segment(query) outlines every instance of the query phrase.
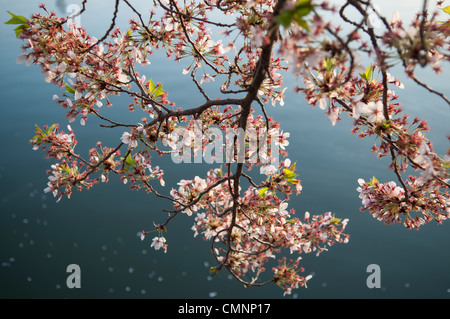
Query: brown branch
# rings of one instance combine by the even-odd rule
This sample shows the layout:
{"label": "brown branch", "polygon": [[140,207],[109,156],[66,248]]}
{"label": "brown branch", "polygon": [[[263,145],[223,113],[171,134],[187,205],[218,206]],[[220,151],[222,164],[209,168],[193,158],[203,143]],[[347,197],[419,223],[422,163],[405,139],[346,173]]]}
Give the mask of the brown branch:
{"label": "brown branch", "polygon": [[86,6],[87,0],[83,0],[82,3],[82,7],[80,11],[67,18],[66,22],[67,21],[71,19],[73,19],[79,16],[81,16],[82,13],[86,10]]}
{"label": "brown branch", "polygon": [[415,82],[426,89],[430,92],[439,96],[446,102],[450,105],[450,100],[441,92],[435,90],[425,83],[421,81],[412,73],[411,73],[407,75]]}
{"label": "brown branch", "polygon": [[199,65],[195,64],[190,74],[193,81],[197,88],[207,101],[209,101],[211,100],[206,93],[202,87],[197,80],[195,76],[195,74],[198,68],[198,66]]}
{"label": "brown branch", "polygon": [[177,11],[175,11],[162,4],[160,0],[158,0],[158,2],[162,8],[168,12],[177,14],[178,15],[184,17],[189,20],[192,19],[197,21],[214,25],[220,27],[224,27],[231,28],[235,26],[235,24],[228,24],[217,22],[212,21],[204,18],[200,18],[193,16],[191,16],[182,12],[179,11],[177,7]]}
{"label": "brown branch", "polygon": [[[252,102],[257,100],[258,91],[263,82],[267,77],[267,70],[269,70],[273,47],[278,37],[278,33],[279,25],[274,21],[268,26],[267,37],[270,40],[261,48],[261,52],[252,81],[247,90],[247,94],[240,104],[241,106],[241,115],[239,119],[238,127],[246,131],[248,117],[250,113]],[[227,231],[228,233],[226,244],[228,248],[225,259],[222,263],[220,267],[227,264],[228,259],[231,249],[231,235],[233,228],[237,226],[236,219],[238,212],[239,203],[238,200],[240,179],[243,173],[243,163],[237,163],[236,169],[233,178],[234,183],[233,187],[230,191],[233,201],[231,221]],[[277,16],[280,12],[285,3],[285,0],[279,0],[274,8],[273,17]],[[228,267],[227,267],[231,273],[233,271]],[[241,278],[236,278],[240,281],[241,281]]]}
{"label": "brown branch", "polygon": [[145,127],[150,127],[158,122],[163,121],[171,117],[192,116],[198,116],[206,110],[214,106],[225,105],[241,105],[242,101],[241,99],[233,99],[229,99],[211,100],[207,101],[203,104],[197,107],[183,110],[179,110],[175,111],[169,110],[166,113],[162,114],[147,124]]}
{"label": "brown branch", "polygon": [[119,0],[115,0],[115,4],[113,16],[112,21],[108,29],[102,37],[93,44],[87,48],[78,53],[78,54],[82,54],[89,51],[107,38],[114,27],[118,12]]}
{"label": "brown branch", "polygon": [[100,166],[106,161],[124,145],[125,144],[121,142],[115,149],[111,151],[105,156],[95,165],[90,165],[90,168],[88,172],[82,177],[78,179],[76,179],[72,182],[73,186],[82,181],[88,178],[89,176],[90,175],[96,171],[99,166]]}
{"label": "brown branch", "polygon": [[[428,51],[425,39],[424,31],[425,27],[425,24],[427,16],[427,0],[424,0],[423,3],[422,13],[422,17],[420,25],[420,29],[419,31],[422,47],[422,48],[425,52]],[[426,57],[426,52],[424,55],[425,59]],[[426,59],[424,62],[426,63]]]}

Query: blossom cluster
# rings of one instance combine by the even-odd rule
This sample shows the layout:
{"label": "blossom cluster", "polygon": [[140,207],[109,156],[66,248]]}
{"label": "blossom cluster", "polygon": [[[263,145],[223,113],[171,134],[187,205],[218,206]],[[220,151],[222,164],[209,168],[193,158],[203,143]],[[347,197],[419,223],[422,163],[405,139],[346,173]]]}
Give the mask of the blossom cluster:
{"label": "blossom cluster", "polygon": [[[434,71],[440,72],[439,63],[446,60],[446,55],[442,53],[445,49],[445,40],[448,36],[448,24],[444,22],[436,22],[436,13],[430,18],[419,14],[412,23],[411,27],[406,30],[396,11],[381,41],[377,42],[377,36],[369,29],[357,29],[345,35],[339,27],[333,28],[319,16],[315,16],[309,30],[291,24],[288,29],[294,35],[296,42],[290,37],[283,40],[280,52],[293,62],[294,73],[301,77],[302,85],[297,87],[297,91],[303,93],[308,104],[323,110],[331,123],[335,126],[346,113],[353,121],[352,133],[357,134],[360,138],[375,137],[372,150],[379,157],[391,157],[389,168],[393,169],[399,181],[400,185],[393,188],[396,192],[385,194],[362,193],[363,206],[378,218],[387,211],[391,212],[382,220],[401,221],[398,217],[413,211],[440,217],[436,220],[442,220],[448,210],[448,156],[440,156],[434,152],[432,143],[424,134],[430,130],[426,121],[416,118],[411,121],[408,115],[404,113],[403,107],[395,90],[404,88],[404,84],[388,72],[389,67],[387,60],[397,55],[402,62],[408,75],[415,80],[414,70],[416,65],[431,65]],[[360,54],[365,52],[375,55],[375,63],[364,68],[360,63]],[[401,174],[406,172],[409,167],[420,172],[419,176],[411,177],[405,181]],[[340,15],[346,21],[345,6],[338,10]],[[430,201],[429,194],[434,194],[441,199]],[[323,40],[323,36],[327,31],[334,36]],[[400,191],[406,199],[400,200],[397,196]],[[408,217],[405,226],[412,228]],[[426,203],[426,205],[417,205],[416,201]],[[296,43],[305,43],[304,47]],[[415,227],[422,223],[415,222]],[[417,182],[412,183],[411,178]],[[391,182],[386,185],[396,184]]]}
{"label": "blossom cluster", "polygon": [[[295,217],[295,209],[288,209],[288,201],[291,193],[299,194],[302,190],[301,183],[294,171],[295,167],[287,159],[277,167],[277,171],[267,175],[267,179],[257,188],[251,186],[246,190],[235,209],[232,190],[234,181],[219,169],[208,172],[206,181],[197,177],[191,181],[181,181],[179,190],[171,190],[177,201],[181,200],[184,206],[181,206],[183,212],[189,215],[196,213],[195,222],[192,228],[195,236],[201,235],[204,240],[212,240],[216,259],[220,265],[225,265],[236,277],[243,278],[247,276],[256,278],[264,271],[269,260],[276,258],[283,248],[292,254],[300,254],[314,252],[318,255],[332,245],[336,243],[348,243],[349,236],[344,231],[348,220],[343,220],[336,218],[330,213],[312,216],[307,212],[302,220]],[[291,290],[305,284],[305,277],[299,276],[292,265],[285,266],[283,270],[275,268],[273,280],[289,294]],[[201,200],[193,202],[201,192],[205,193]],[[218,186],[210,187],[221,181]]]}
{"label": "blossom cluster", "polygon": [[400,18],[398,12],[395,12],[390,23],[390,29],[386,31],[383,38],[386,45],[390,48],[395,50],[405,65],[406,72],[412,73],[417,65],[423,66],[428,65],[437,73],[442,73],[442,61],[449,60],[446,56],[447,45],[446,41],[449,35],[449,29],[448,24],[443,21],[439,22],[437,12],[432,12],[430,17],[425,17],[419,14],[416,16],[409,26],[405,26],[403,22]]}
{"label": "blossom cluster", "polygon": [[[373,217],[387,224],[400,223],[404,224],[406,228],[418,230],[420,226],[433,221],[440,223],[450,217],[450,201],[447,194],[441,192],[435,188],[424,188],[422,182],[417,178],[410,176],[406,183],[408,189],[397,186],[395,182],[381,183],[375,178],[366,183],[363,179],[359,179],[359,184],[358,191],[363,204],[363,209],[368,209]],[[404,195],[406,191],[410,194],[408,198]]]}

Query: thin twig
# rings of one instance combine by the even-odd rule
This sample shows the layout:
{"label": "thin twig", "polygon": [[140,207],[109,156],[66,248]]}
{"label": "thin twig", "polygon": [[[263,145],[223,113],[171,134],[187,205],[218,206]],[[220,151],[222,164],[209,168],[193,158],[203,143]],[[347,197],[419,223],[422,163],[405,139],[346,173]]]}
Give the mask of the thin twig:
{"label": "thin twig", "polygon": [[77,53],[82,54],[92,50],[92,48],[93,48],[105,40],[109,35],[109,34],[113,29],[114,28],[118,12],[119,2],[119,0],[115,0],[115,7],[113,15],[112,21],[108,29],[102,37],[96,41],[97,42],[93,44],[87,48]]}

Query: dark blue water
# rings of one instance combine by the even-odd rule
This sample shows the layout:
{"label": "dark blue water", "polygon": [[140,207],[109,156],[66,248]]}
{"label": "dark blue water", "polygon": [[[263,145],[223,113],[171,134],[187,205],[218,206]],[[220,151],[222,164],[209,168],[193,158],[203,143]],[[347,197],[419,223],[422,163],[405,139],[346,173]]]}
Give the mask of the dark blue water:
{"label": "dark blue water", "polygon": [[[0,298],[281,298],[283,293],[278,287],[244,288],[224,272],[213,278],[209,275],[209,267],[213,265],[209,243],[193,237],[191,217],[181,215],[171,223],[166,236],[169,246],[167,254],[151,249],[149,241],[141,242],[136,234],[143,229],[150,229],[153,223],[166,220],[162,209],[170,208],[170,203],[141,192],[131,191],[117,180],[95,186],[91,191],[75,192],[70,200],[64,199],[57,204],[52,196],[43,192],[47,181],[46,171],[52,163],[41,152],[32,150],[28,142],[34,134],[34,126],[56,123],[66,124],[64,111],[52,101],[52,94],[60,94],[58,88],[44,82],[39,67],[15,64],[15,57],[20,54],[20,42],[15,38],[10,26],[1,24],[2,45],[1,49],[0,122]],[[372,140],[362,141],[350,133],[351,122],[345,118],[333,128],[320,109],[313,109],[305,103],[303,97],[290,92],[283,108],[268,107],[269,114],[282,122],[283,129],[291,133],[289,155],[297,164],[304,189],[301,195],[291,200],[290,204],[300,216],[306,211],[313,213],[333,212],[337,217],[350,219],[347,230],[351,242],[334,246],[320,256],[306,255],[302,261],[307,273],[314,273],[307,289],[300,289],[287,298],[450,298],[450,221],[440,226],[429,224],[418,232],[404,229],[401,225],[386,226],[359,210],[360,202],[356,190],[358,178],[370,179],[374,175],[381,181],[395,180],[393,172],[387,170],[387,161],[377,159],[370,151]],[[405,80],[406,89],[398,93],[408,113],[428,120],[432,130],[427,136],[434,142],[437,152],[443,153],[449,145],[445,137],[449,132],[449,108],[444,102]],[[182,65],[154,57],[147,76],[163,83],[170,96],[179,105],[194,106],[203,99],[192,94],[192,85],[181,77]],[[82,129],[78,123],[71,124],[79,141],[79,153],[85,151],[99,139],[114,146],[123,131],[101,129],[96,121],[89,121]],[[165,169],[166,192],[180,180],[204,175],[212,166],[205,164],[174,164],[169,160],[154,159]],[[91,33],[99,37],[107,29],[112,9],[97,1],[89,4],[89,11],[82,18],[82,25]],[[26,16],[35,11],[40,1],[15,2],[4,1],[0,15],[1,22],[10,18],[5,10]],[[81,266],[81,289],[69,289],[66,285],[66,266],[73,263]],[[366,267],[371,264],[379,264],[381,271],[381,288],[368,289]],[[448,94],[448,67],[441,76],[423,74],[423,79],[429,81],[430,85]],[[109,112],[113,118],[129,121],[133,119],[120,98]],[[49,7],[60,11],[70,5],[69,1],[47,1]],[[127,11],[123,10],[118,22],[123,25],[127,20]]]}

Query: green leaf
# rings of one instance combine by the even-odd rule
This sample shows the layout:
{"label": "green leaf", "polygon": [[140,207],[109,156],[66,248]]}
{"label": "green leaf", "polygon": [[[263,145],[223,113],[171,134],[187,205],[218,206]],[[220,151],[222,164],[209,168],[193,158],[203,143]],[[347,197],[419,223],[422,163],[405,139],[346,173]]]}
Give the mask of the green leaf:
{"label": "green leaf", "polygon": [[132,158],[130,154],[128,154],[126,158],[121,158],[121,161],[123,161],[123,167],[124,171],[127,171],[131,168],[135,167],[136,161]]}
{"label": "green leaf", "polygon": [[135,162],[136,163],[134,159],[132,158],[130,154],[129,153],[125,160],[125,163],[130,166],[134,166]]}
{"label": "green leaf", "polygon": [[153,92],[156,88],[156,86],[152,79],[149,79],[149,85],[148,87],[150,92]]}
{"label": "green leaf", "polygon": [[330,222],[330,224],[336,225],[340,223],[341,219],[333,217]]}
{"label": "green leaf", "polygon": [[334,60],[332,59],[325,59],[323,63],[324,67],[329,71],[331,71],[334,67]]}
{"label": "green leaf", "polygon": [[152,92],[155,97],[157,97],[163,94],[163,85],[161,84],[156,88],[157,89]]}
{"label": "green leaf", "polygon": [[309,27],[307,23],[304,19],[297,17],[296,17],[295,21],[296,21],[298,25],[302,27],[306,30],[309,31]]}
{"label": "green leaf", "polygon": [[36,134],[32,139],[32,140],[36,140],[39,144],[42,141],[42,137],[47,137],[47,133],[46,135],[41,128],[37,125],[35,125]]}
{"label": "green leaf", "polygon": [[56,126],[56,124],[51,125],[46,131],[47,136],[49,134],[53,131]]}
{"label": "green leaf", "polygon": [[75,93],[75,90],[69,86],[69,85],[65,83],[66,92],[73,94]]}
{"label": "green leaf", "polygon": [[294,183],[297,181],[295,177],[299,176],[300,175],[296,174],[291,170],[287,169],[283,169],[283,173],[284,173],[283,179],[285,179],[289,182]]}
{"label": "green leaf", "polygon": [[379,184],[379,182],[374,176],[367,184],[370,186],[375,186]]}
{"label": "green leaf", "polygon": [[216,267],[210,267],[210,272],[213,276],[217,274],[219,271],[220,270]]}
{"label": "green leaf", "polygon": [[278,23],[284,27],[287,28],[289,27],[292,21],[293,15],[291,11],[285,10],[287,11],[283,11],[278,15],[277,15],[275,19],[277,23]]}
{"label": "green leaf", "polygon": [[391,125],[387,122],[383,122],[381,126],[383,130],[384,129],[385,130],[389,128],[390,126]]}
{"label": "green leaf", "polygon": [[315,7],[310,4],[311,0],[299,0],[296,7],[292,10],[285,10],[276,16],[275,21],[279,24],[286,28],[288,28],[293,21],[294,21],[300,26],[309,31],[309,27],[307,23],[303,18],[305,16],[309,14]]}
{"label": "green leaf", "polygon": [[264,188],[259,189],[258,193],[259,191],[259,197],[263,197],[266,192],[268,189],[266,186],[265,188]]}
{"label": "green leaf", "polygon": [[152,79],[151,80],[150,78],[148,87],[153,97],[157,97],[162,95],[164,93],[163,89],[163,85],[161,84],[160,83],[157,87],[156,85]]}
{"label": "green leaf", "polygon": [[294,10],[294,15],[297,17],[302,17],[307,15],[313,10],[313,6],[312,6],[308,4],[301,4],[303,5],[298,5]]}
{"label": "green leaf", "polygon": [[301,6],[310,5],[311,0],[301,0],[297,1],[297,6]]}
{"label": "green leaf", "polygon": [[372,65],[369,65],[366,69],[365,73],[360,73],[360,75],[362,78],[368,82],[370,82],[372,79],[373,74],[373,70]]}
{"label": "green leaf", "polygon": [[315,7],[310,4],[310,0],[300,0],[302,1],[298,1],[297,6],[294,10],[294,19],[297,24],[306,30],[309,31],[309,27],[307,23],[303,18],[304,17],[308,15],[314,8]]}
{"label": "green leaf", "polygon": [[19,25],[14,29],[16,37],[18,37],[23,30],[27,28],[28,19],[22,16],[19,16],[14,14],[9,11],[6,11],[11,15],[11,19],[4,23],[6,24],[10,24]]}
{"label": "green leaf", "polygon": [[283,174],[282,179],[292,183],[295,184],[297,181],[296,177],[299,176],[298,174],[294,173],[296,165],[296,162],[295,162],[287,169],[288,168],[283,169]]}
{"label": "green leaf", "polygon": [[289,168],[290,171],[295,171],[296,166],[296,162],[294,162]]}
{"label": "green leaf", "polygon": [[15,28],[15,34],[17,38],[23,30],[26,29],[26,25],[20,25]]}
{"label": "green leaf", "polygon": [[23,25],[27,23],[28,21],[28,19],[22,16],[19,16],[14,14],[9,11],[6,11],[13,17],[4,24],[16,24]]}
{"label": "green leaf", "polygon": [[36,132],[39,134],[40,132],[41,135],[45,135],[42,129],[37,125],[35,125]]}

